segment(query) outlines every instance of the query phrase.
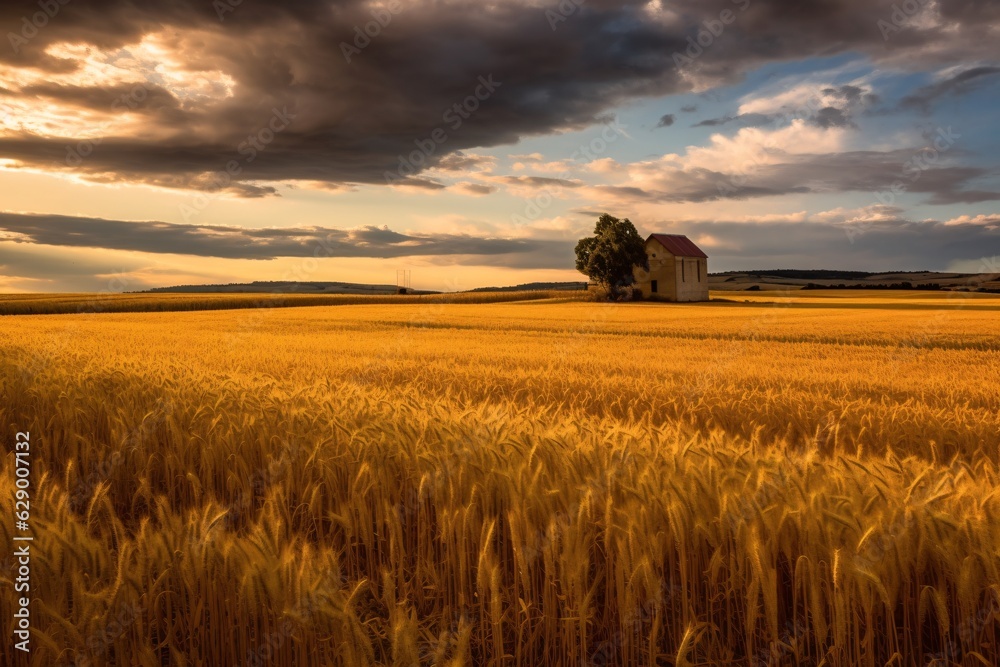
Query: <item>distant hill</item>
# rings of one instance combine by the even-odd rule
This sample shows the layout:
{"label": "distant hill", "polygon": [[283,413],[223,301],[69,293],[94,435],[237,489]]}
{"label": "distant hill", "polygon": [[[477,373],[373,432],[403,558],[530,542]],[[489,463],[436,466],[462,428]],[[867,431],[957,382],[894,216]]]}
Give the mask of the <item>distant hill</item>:
{"label": "distant hill", "polygon": [[511,292],[534,291],[544,290],[549,291],[553,290],[582,291],[587,289],[587,281],[578,281],[576,282],[535,282],[503,287],[485,287],[468,290],[471,292]]}
{"label": "distant hill", "polygon": [[[397,290],[396,285],[381,285],[334,282],[255,281],[250,283],[240,283],[201,285],[186,285],[148,289],[144,291],[150,293],[278,293],[301,294],[374,294],[378,295],[395,294]],[[424,290],[409,290],[413,294],[436,294],[440,292]]]}
{"label": "distant hill", "polygon": [[[146,293],[283,293],[306,294],[396,294],[396,286],[334,282],[255,281],[250,283],[240,283],[201,285],[186,285],[148,289]],[[475,288],[468,292],[512,292],[566,290],[585,290],[587,285],[585,281],[577,282],[535,282],[512,286]],[[409,290],[410,294],[439,294],[440,292],[426,290]]]}
{"label": "distant hill", "polygon": [[877,274],[869,272],[839,270],[817,269],[802,270],[798,269],[772,269],[763,271],[727,272],[709,275],[737,276],[768,276],[798,279],[824,279],[843,280],[861,280]]}
{"label": "distant hill", "polygon": [[993,274],[969,274],[923,271],[875,272],[825,270],[772,269],[774,270],[736,271],[709,274],[710,289],[719,291],[757,289],[845,289],[954,290],[992,292],[1000,289],[1000,276]]}

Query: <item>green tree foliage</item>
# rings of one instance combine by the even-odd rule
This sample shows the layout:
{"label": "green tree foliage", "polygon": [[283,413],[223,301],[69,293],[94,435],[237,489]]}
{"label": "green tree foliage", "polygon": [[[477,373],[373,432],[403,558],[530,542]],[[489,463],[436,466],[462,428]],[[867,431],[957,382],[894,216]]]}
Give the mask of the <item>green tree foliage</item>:
{"label": "green tree foliage", "polygon": [[594,236],[580,239],[575,249],[577,270],[586,275],[605,289],[610,299],[620,299],[634,282],[633,270],[636,266],[648,271],[649,267],[644,242],[628,218],[620,219],[604,213],[597,221]]}

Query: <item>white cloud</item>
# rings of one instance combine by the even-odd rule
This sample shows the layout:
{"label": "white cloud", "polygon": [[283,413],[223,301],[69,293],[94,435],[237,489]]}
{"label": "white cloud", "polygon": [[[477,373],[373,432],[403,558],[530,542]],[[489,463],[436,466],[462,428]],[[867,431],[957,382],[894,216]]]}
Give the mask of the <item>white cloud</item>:
{"label": "white cloud", "polygon": [[[738,109],[739,114],[789,115],[795,117],[807,117],[826,107],[831,107],[844,110],[852,106],[851,101],[841,94],[842,86],[826,83],[807,82],[801,83],[783,91],[772,95],[751,94],[743,98]],[[871,85],[859,81],[848,84],[860,90],[860,95],[870,95],[873,91]]]}
{"label": "white cloud", "polygon": [[711,145],[704,147],[688,147],[686,156],[680,161],[684,169],[699,168],[727,173],[742,172],[764,164],[773,164],[781,162],[781,154],[835,153],[844,150],[847,144],[847,131],[842,128],[823,128],[810,125],[801,119],[796,119],[787,126],[774,130],[755,128],[743,128],[731,137],[720,134],[711,135]]}
{"label": "white cloud", "polygon": [[571,160],[557,160],[559,161],[539,162],[526,164],[522,164],[522,168],[540,173],[556,175],[563,174],[568,174],[576,170],[579,165]]}
{"label": "white cloud", "polygon": [[963,215],[947,220],[944,224],[949,226],[960,225],[980,225],[990,227],[1000,226],[1000,214],[980,214],[975,216]]}
{"label": "white cloud", "polygon": [[623,173],[627,170],[624,165],[612,158],[608,157],[594,160],[586,164],[583,168],[587,171],[602,174],[614,174]]}
{"label": "white cloud", "polygon": [[630,200],[643,193],[660,193],[679,200],[690,194],[692,200],[703,200],[705,196],[718,194],[717,185],[724,185],[734,175],[752,177],[755,172],[768,166],[786,163],[790,154],[839,153],[846,145],[846,131],[842,128],[819,128],[798,119],[787,126],[776,130],[744,127],[731,137],[720,134],[711,135],[709,146],[689,146],[683,155],[673,153],[654,159],[621,165],[609,159],[598,160],[588,165],[588,170],[604,174],[606,184],[583,189],[585,193],[596,199]]}

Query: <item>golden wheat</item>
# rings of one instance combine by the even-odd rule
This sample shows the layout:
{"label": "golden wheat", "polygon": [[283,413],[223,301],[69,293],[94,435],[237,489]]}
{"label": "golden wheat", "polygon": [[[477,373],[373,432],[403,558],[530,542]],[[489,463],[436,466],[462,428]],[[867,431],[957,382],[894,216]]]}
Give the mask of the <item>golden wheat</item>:
{"label": "golden wheat", "polygon": [[[33,435],[35,558],[33,562],[34,664],[225,665],[856,665],[997,664],[1000,603],[1000,342],[996,300],[953,301],[926,302],[781,300],[776,305],[717,303],[686,307],[581,303],[391,304],[222,312],[23,316],[0,319],[0,420]],[[1,470],[0,506],[9,516],[13,492],[12,455]],[[5,572],[0,614],[12,618],[11,579]],[[10,642],[3,643],[0,662],[17,664]]]}

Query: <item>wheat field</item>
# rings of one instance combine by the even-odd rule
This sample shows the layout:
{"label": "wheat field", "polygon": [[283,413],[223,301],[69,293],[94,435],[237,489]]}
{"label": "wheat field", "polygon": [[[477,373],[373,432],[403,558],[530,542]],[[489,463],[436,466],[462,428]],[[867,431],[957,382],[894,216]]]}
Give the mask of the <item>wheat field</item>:
{"label": "wheat field", "polygon": [[[5,516],[13,513],[13,432],[31,430],[33,446],[33,665],[393,665],[887,666],[1000,665],[1000,297],[814,292],[802,295],[761,293],[690,305],[592,303],[568,298],[509,303],[403,302],[196,312],[98,312],[0,317],[0,417],[6,429],[0,500]],[[0,613],[11,637],[12,576],[6,563]],[[8,640],[0,649],[0,664],[20,664]],[[12,527],[3,521],[4,555],[12,552]]]}

